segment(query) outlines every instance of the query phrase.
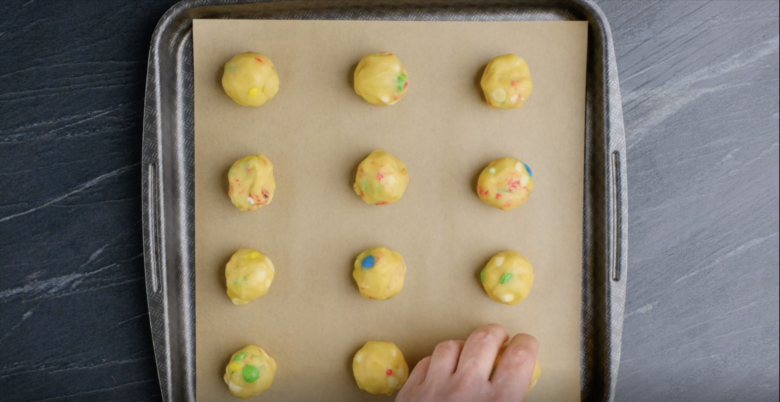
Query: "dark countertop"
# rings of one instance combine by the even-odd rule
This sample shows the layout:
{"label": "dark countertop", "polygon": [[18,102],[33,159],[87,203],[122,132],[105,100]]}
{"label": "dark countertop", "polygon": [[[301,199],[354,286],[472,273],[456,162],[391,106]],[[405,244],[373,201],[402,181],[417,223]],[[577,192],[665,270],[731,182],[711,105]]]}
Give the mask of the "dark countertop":
{"label": "dark countertop", "polygon": [[[779,196],[778,3],[774,1],[600,1],[613,29],[621,83],[628,149],[630,238],[628,296],[617,401],[777,401],[779,397]],[[144,284],[141,224],[141,147],[143,100],[148,47],[155,24],[174,0],[5,0],[0,7],[0,181],[0,399],[7,401],[140,401],[161,399],[152,350]]]}

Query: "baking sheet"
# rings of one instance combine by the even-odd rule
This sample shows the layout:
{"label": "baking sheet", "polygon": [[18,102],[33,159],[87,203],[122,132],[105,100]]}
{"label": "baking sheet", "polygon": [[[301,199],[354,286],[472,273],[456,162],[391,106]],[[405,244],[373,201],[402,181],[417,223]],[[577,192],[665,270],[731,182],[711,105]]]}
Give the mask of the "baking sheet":
{"label": "baking sheet", "polygon": [[[444,339],[464,338],[475,328],[490,321],[503,324],[512,332],[528,332],[540,339],[543,376],[527,401],[580,399],[580,361],[583,167],[587,22],[387,22],[195,20],[194,27],[195,135],[195,221],[197,397],[206,401],[232,398],[221,377],[230,353],[251,342],[260,345],[278,361],[279,370],[273,387],[262,395],[269,400],[358,400],[370,397],[355,386],[351,373],[351,357],[366,340],[391,340],[402,349],[411,367]],[[273,58],[281,77],[280,93],[260,109],[239,107],[224,94],[219,83],[222,65],[236,53],[252,50]],[[350,88],[351,73],[361,56],[378,51],[394,51],[409,70],[410,90],[396,106],[381,108],[367,104]],[[530,201],[515,211],[505,212],[484,205],[472,190],[478,174],[492,158],[515,156],[533,167],[536,186]],[[367,206],[351,190],[355,167],[370,151],[380,148],[391,152],[408,164],[410,185],[402,201],[386,207]],[[477,80],[489,59],[512,51],[528,61],[535,84],[534,92],[521,110],[495,110],[485,106]],[[360,250],[381,245],[403,253],[408,268],[405,288],[397,298],[382,302],[364,300],[351,279],[352,262]],[[491,255],[510,248],[525,254],[535,266],[536,282],[530,297],[518,306],[505,306],[489,300],[480,286],[478,272]],[[274,162],[278,188],[272,205],[244,214],[233,207],[226,195],[225,173],[235,159],[262,152]],[[273,260],[278,272],[268,295],[245,306],[234,306],[224,293],[224,265],[234,250],[241,247],[257,248]]]}

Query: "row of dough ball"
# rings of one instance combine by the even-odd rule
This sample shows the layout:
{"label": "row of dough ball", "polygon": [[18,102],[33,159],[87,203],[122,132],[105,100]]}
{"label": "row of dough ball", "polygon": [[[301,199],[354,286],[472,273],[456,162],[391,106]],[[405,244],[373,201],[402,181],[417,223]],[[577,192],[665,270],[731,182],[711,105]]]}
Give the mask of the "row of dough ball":
{"label": "row of dough ball", "polygon": [[[242,106],[261,106],[274,97],[279,89],[279,77],[272,60],[263,54],[248,52],[237,55],[225,64],[222,80],[222,85],[227,95]],[[390,51],[363,56],[354,71],[354,91],[370,104],[381,106],[387,106],[395,104],[404,97],[409,87],[408,72],[398,58]],[[495,108],[508,109],[520,108],[530,96],[533,86],[528,65],[523,59],[513,53],[494,58],[486,67],[481,78],[481,86],[488,105]]]}
{"label": "row of dough ball", "polygon": [[[368,341],[353,357],[353,375],[359,388],[371,394],[380,395],[391,395],[406,383],[409,373],[409,367],[400,349],[392,342]],[[252,344],[237,351],[231,356],[223,378],[232,394],[241,398],[247,398],[257,395],[270,388],[275,377],[277,366],[275,360],[259,347]],[[536,384],[541,375],[541,369],[537,360],[533,374],[529,392]],[[505,344],[499,351],[494,364],[494,370],[498,365],[506,347]]]}
{"label": "row of dough ball", "polygon": [[[403,288],[406,271],[405,261],[400,253],[383,247],[378,247],[364,251],[356,258],[352,275],[362,296],[372,300],[387,300],[397,295]],[[504,251],[493,256],[482,270],[480,275],[484,290],[495,301],[509,305],[516,305],[528,297],[534,282],[533,268],[529,260],[516,251]],[[260,252],[249,249],[238,249],[226,264],[225,273],[228,296],[235,305],[244,305],[267,294],[275,275],[275,269],[270,259]]]}
{"label": "row of dough ball", "polygon": [[[489,205],[504,210],[511,210],[520,206],[529,198],[534,187],[533,173],[529,166],[516,159],[507,157],[492,161],[480,174],[476,190],[481,200]],[[386,151],[375,150],[359,164],[353,189],[366,203],[377,205],[389,205],[401,199],[408,185],[409,177],[406,165],[400,160]],[[256,210],[272,201],[276,186],[273,174],[273,164],[263,155],[243,157],[233,164],[228,173],[229,190],[228,194],[233,204],[242,211],[251,211]]]}

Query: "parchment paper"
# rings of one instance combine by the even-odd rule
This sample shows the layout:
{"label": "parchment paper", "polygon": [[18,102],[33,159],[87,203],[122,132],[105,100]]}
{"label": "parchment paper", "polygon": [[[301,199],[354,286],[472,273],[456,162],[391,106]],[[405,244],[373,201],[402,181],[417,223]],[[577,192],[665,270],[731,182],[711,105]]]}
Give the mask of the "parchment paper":
{"label": "parchment paper", "polygon": [[[221,378],[230,354],[248,344],[258,344],[277,360],[278,370],[274,385],[256,400],[313,401],[392,400],[359,391],[350,372],[353,355],[368,339],[396,342],[412,367],[441,341],[466,338],[476,327],[493,322],[506,326],[511,333],[528,332],[539,338],[543,376],[526,401],[579,401],[584,137],[587,22],[398,22],[195,20],[194,25],[197,398],[201,401],[235,401]],[[220,87],[222,67],[236,52],[258,51],[273,59],[282,81],[278,95],[261,108],[240,107]],[[410,71],[407,97],[392,107],[371,106],[355,94],[350,83],[354,68],[363,55],[392,50]],[[506,213],[480,202],[474,190],[477,176],[491,160],[509,155],[520,159],[532,167],[536,186],[527,204]],[[411,181],[402,201],[380,208],[366,204],[351,190],[357,164],[374,149],[385,149],[407,163]],[[520,110],[499,110],[486,107],[478,82],[484,67],[494,56],[516,52],[528,62],[534,83],[533,94]],[[351,276],[355,257],[364,249],[381,245],[402,252],[408,267],[404,291],[388,302],[362,299]],[[496,303],[484,293],[477,274],[494,253],[511,249],[526,255],[534,265],[536,281],[529,298],[515,307]],[[226,172],[237,158],[262,152],[274,163],[277,188],[273,203],[254,212],[237,211],[226,196]],[[277,268],[269,294],[245,306],[234,306],[226,295],[224,267],[233,251],[246,246],[268,254]]]}

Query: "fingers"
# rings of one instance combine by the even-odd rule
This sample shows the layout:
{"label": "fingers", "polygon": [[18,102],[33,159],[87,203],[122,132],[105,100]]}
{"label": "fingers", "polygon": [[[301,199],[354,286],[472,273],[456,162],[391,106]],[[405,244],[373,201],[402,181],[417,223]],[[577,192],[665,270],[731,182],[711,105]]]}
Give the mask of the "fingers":
{"label": "fingers", "polygon": [[508,339],[509,335],[503,327],[497,324],[489,324],[478,329],[471,334],[467,340],[462,350],[458,364],[457,371],[467,370],[474,373],[480,378],[489,379],[496,356],[499,349]]}
{"label": "fingers", "polygon": [[533,336],[526,334],[519,334],[514,336],[505,350],[499,362],[491,381],[495,386],[507,390],[510,394],[521,395],[525,395],[527,391],[530,387],[538,353],[538,341]]}
{"label": "fingers", "polygon": [[428,371],[431,363],[431,357],[429,356],[423,359],[417,363],[413,370],[410,374],[403,388],[412,387],[421,383],[425,380]]}
{"label": "fingers", "polygon": [[418,362],[417,364],[409,375],[408,379],[399,392],[396,399],[397,402],[410,400],[410,394],[413,394],[415,389],[425,380],[431,361],[431,357],[428,356]]}
{"label": "fingers", "polygon": [[441,379],[449,377],[454,373],[458,363],[459,357],[464,346],[464,342],[459,340],[450,340],[438,344],[434,350],[426,379]]}

